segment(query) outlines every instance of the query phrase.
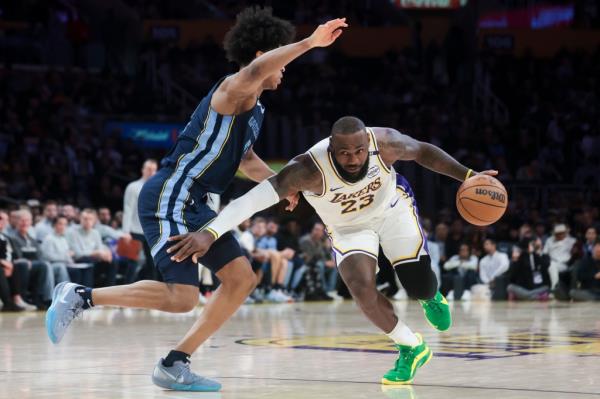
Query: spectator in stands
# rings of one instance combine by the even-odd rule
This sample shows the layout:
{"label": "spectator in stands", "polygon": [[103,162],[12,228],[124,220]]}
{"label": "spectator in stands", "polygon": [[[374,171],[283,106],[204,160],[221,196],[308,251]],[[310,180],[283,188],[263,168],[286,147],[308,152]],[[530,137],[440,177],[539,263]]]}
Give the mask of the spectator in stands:
{"label": "spectator in stands", "polygon": [[535,226],[535,236],[540,238],[542,240],[542,244],[546,244],[545,243],[548,237],[546,233],[546,227],[544,223],[537,223]]}
{"label": "spectator in stands", "polygon": [[578,288],[570,290],[570,294],[571,298],[576,301],[600,301],[600,242],[596,242],[592,248],[592,256],[587,256],[580,260],[577,272]]}
{"label": "spectator in stands", "polygon": [[454,299],[459,300],[471,300],[471,295],[470,288],[478,282],[477,273],[477,269],[478,261],[477,257],[471,254],[471,249],[468,244],[464,243],[459,246],[459,252],[451,257],[445,262],[443,267],[445,272],[442,277],[442,292],[447,292],[446,298],[450,300]]}
{"label": "spectator in stands", "polygon": [[60,209],[59,213],[68,219],[68,229],[75,226],[77,223],[78,217],[77,219],[77,214],[76,210],[74,206],[70,204],[64,204]]}
{"label": "spectator in stands", "polygon": [[154,265],[149,245],[145,239],[139,218],[137,209],[138,200],[141,189],[145,182],[149,179],[156,173],[158,166],[157,162],[153,159],[149,159],[144,162],[141,170],[142,174],[141,178],[129,184],[125,190],[123,204],[123,214],[122,229],[124,233],[130,234],[133,239],[139,241],[143,244],[145,260],[141,278],[156,280],[158,278],[158,274]]}
{"label": "spectator in stands", "polygon": [[[305,300],[327,300],[331,299],[327,294],[327,288],[331,288],[333,279],[337,280],[337,270],[334,262],[331,258],[331,251],[325,246],[324,239],[324,225],[320,222],[316,222],[312,227],[311,232],[301,237],[299,244],[300,248],[307,270],[304,277],[305,285]],[[331,279],[328,287],[324,277],[323,271],[329,271],[329,275]]]}
{"label": "spectator in stands", "polygon": [[135,281],[138,270],[138,259],[141,246],[141,243],[132,241],[131,235],[111,226],[112,217],[110,209],[106,207],[101,207],[98,211],[98,221],[94,227],[101,235],[102,240],[107,247],[111,250],[113,261],[116,264],[118,272],[122,274],[124,283],[129,284]]}
{"label": "spectator in stands", "polygon": [[593,253],[593,249],[595,245],[598,241],[598,236],[597,231],[595,227],[589,227],[585,233],[585,240],[582,246],[583,257],[591,257]]}
{"label": "spectator in stands", "polygon": [[93,263],[96,280],[96,286],[110,286],[115,285],[117,268],[113,261],[112,253],[103,243],[99,232],[94,227],[97,221],[97,214],[95,210],[91,209],[84,209],[81,213],[81,224],[68,230],[66,235],[69,246],[74,253],[74,261],[80,263]]}
{"label": "spectator in stands", "polygon": [[98,223],[101,224],[105,225],[110,226],[112,219],[111,212],[109,208],[107,207],[102,207],[98,208]]}
{"label": "spectator in stands", "polygon": [[19,210],[12,210],[9,214],[8,224],[4,227],[3,233],[8,236],[11,237],[16,234],[18,221],[19,219]]}
{"label": "spectator in stands", "polygon": [[251,261],[251,254],[255,248],[255,244],[254,237],[251,231],[251,227],[252,223],[251,219],[248,219],[243,222],[235,229],[233,231],[234,236],[240,243],[240,245],[246,256]]}
{"label": "spectator in stands", "polygon": [[[8,279],[13,276],[14,267],[11,261],[11,253],[12,251],[9,239],[4,234],[0,233],[0,299],[3,305],[0,311],[4,312],[15,311],[22,311],[26,309],[20,306],[15,303]],[[0,210],[0,228],[4,223],[8,223],[8,214]]]}
{"label": "spectator in stands", "polygon": [[548,300],[550,291],[550,278],[549,274],[550,260],[548,256],[542,251],[542,244],[541,239],[537,238],[536,239],[526,240],[521,244],[521,252],[517,261],[513,261],[510,266],[509,273],[509,279],[510,283],[507,288],[509,300]]}
{"label": "spectator in stands", "polygon": [[[65,234],[67,229],[68,221],[66,217],[62,216],[59,216],[53,220],[53,231],[47,235],[41,245],[41,251],[42,259],[48,262],[52,265],[54,270],[64,270],[67,274],[67,268],[72,266],[74,264],[73,257],[74,253],[70,248]],[[55,274],[56,283],[63,281],[69,281],[69,274],[56,276]]]}
{"label": "spectator in stands", "polygon": [[461,219],[455,219],[451,225],[449,235],[445,243],[445,255],[449,258],[459,253],[460,248],[464,240],[464,235],[463,233],[464,225]]}
{"label": "spectator in stands", "polygon": [[484,250],[486,254],[479,262],[479,277],[481,282],[488,285],[492,294],[492,298],[497,299],[505,299],[504,295],[506,291],[507,282],[505,278],[505,273],[509,270],[510,262],[508,255],[497,250],[497,245],[494,239],[489,238],[484,241]]}
{"label": "spectator in stands", "polygon": [[304,271],[304,261],[301,255],[299,246],[300,234],[300,226],[297,220],[293,219],[287,219],[280,229],[277,235],[278,250],[283,251],[289,249],[295,252],[290,262],[290,267],[288,270],[288,274],[287,283],[285,288],[293,293],[295,292],[303,276]]}
{"label": "spectator in stands", "polygon": [[279,227],[278,223],[274,220],[269,220],[266,226],[266,234],[256,241],[256,247],[265,251],[269,254],[269,258],[268,262],[263,263],[263,272],[266,274],[270,273],[270,285],[267,285],[268,292],[266,298],[267,300],[275,302],[287,302],[293,299],[283,292],[285,279],[288,267],[288,260],[293,257],[293,251],[288,251],[282,252],[277,250],[277,241],[276,237]]}
{"label": "spectator in stands", "polygon": [[435,235],[433,241],[436,241],[439,251],[439,264],[442,265],[448,258],[446,251],[446,241],[448,237],[449,229],[447,224],[443,223],[439,223],[435,228]]}
{"label": "spectator in stands", "polygon": [[114,228],[110,225],[112,218],[110,209],[106,207],[101,207],[98,211],[98,218],[97,222],[94,227],[100,234],[103,242],[108,245],[111,245],[113,241],[118,240],[122,238],[128,241],[132,239],[131,235],[120,230]]}
{"label": "spectator in stands", "polygon": [[53,227],[52,227],[54,219],[58,216],[58,207],[55,201],[50,200],[45,203],[43,211],[43,217],[37,224],[36,222],[34,230],[35,232],[35,237],[39,243],[43,242],[44,238],[53,231]]}
{"label": "spectator in stands", "polygon": [[431,234],[431,219],[423,219],[421,223],[424,232],[427,239],[427,247],[428,251],[431,261],[431,267],[435,274],[438,281],[438,289],[441,284],[441,276],[440,263],[441,253],[440,244],[437,240],[437,237]]}
{"label": "spectator in stands", "polygon": [[252,268],[257,276],[257,287],[251,295],[252,299],[257,302],[261,302],[265,299],[262,287],[263,274],[264,276],[262,265],[269,260],[269,254],[264,250],[256,248],[256,241],[266,234],[266,220],[261,217],[256,217],[252,220],[250,228],[246,227],[250,222],[249,220],[245,222],[241,228],[242,232],[239,237],[240,245],[248,254]]}
{"label": "spectator in stands", "polygon": [[542,252],[550,257],[550,265],[549,269],[550,281],[550,286],[552,290],[555,287],[559,280],[559,273],[567,270],[568,264],[571,258],[571,252],[576,241],[573,237],[568,234],[568,230],[566,224],[558,224],[554,226],[553,236],[547,239],[547,240]]}
{"label": "spectator in stands", "polygon": [[[10,238],[3,233],[2,232],[8,224],[9,216],[5,211],[0,210],[0,265],[6,280],[7,280],[9,291],[9,297],[5,300],[1,298],[5,306],[8,304],[7,310],[12,307],[10,303],[11,301],[17,306],[25,310],[35,310],[36,306],[26,303],[21,294],[22,290],[21,288],[20,273],[15,271],[15,266],[12,261],[14,252]],[[14,310],[19,311],[19,309]]]}
{"label": "spectator in stands", "polygon": [[7,212],[5,210],[1,209],[0,210],[0,234],[5,234],[4,231],[6,227],[9,223],[9,216]]}
{"label": "spectator in stands", "polygon": [[45,310],[50,303],[55,282],[52,266],[48,263],[41,260],[41,253],[38,242],[30,233],[32,224],[32,216],[29,210],[23,209],[16,212],[17,224],[16,230],[10,238],[12,242],[14,252],[13,259],[13,263],[20,276],[21,286],[21,296],[26,297],[25,289],[27,288],[26,282],[31,281],[35,281],[33,292],[31,294],[32,301],[38,309]]}

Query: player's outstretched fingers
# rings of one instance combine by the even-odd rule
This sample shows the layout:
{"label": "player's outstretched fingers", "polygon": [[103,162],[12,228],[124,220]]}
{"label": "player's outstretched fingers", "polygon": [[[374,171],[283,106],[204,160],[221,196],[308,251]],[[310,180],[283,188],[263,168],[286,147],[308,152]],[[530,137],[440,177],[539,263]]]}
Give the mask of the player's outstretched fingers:
{"label": "player's outstretched fingers", "polygon": [[172,253],[176,251],[180,248],[185,244],[185,239],[187,235],[188,234],[183,234],[185,235],[181,235],[173,236],[168,238],[168,241],[172,242],[174,241],[178,241],[177,243],[168,248],[166,252],[168,253]]}
{"label": "player's outstretched fingers", "polygon": [[177,260],[175,261],[180,262],[184,260],[188,257],[194,252],[191,237],[188,237],[183,240],[182,239],[183,246],[173,255],[172,259]]}

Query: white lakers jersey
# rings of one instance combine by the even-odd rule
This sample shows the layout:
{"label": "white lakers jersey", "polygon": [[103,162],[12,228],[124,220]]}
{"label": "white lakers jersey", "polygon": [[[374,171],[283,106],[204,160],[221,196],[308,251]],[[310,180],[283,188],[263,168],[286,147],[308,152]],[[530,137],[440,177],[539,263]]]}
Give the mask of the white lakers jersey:
{"label": "white lakers jersey", "polygon": [[370,138],[369,153],[369,164],[368,171],[365,177],[357,182],[351,183],[344,180],[339,174],[333,163],[333,155],[328,150],[330,138],[322,140],[307,151],[321,172],[323,181],[323,191],[321,195],[308,192],[303,192],[306,199],[315,210],[329,229],[341,226],[345,226],[365,222],[372,218],[381,216],[396,196],[396,177],[394,169],[385,165],[379,155],[375,136],[371,128],[366,128]]}

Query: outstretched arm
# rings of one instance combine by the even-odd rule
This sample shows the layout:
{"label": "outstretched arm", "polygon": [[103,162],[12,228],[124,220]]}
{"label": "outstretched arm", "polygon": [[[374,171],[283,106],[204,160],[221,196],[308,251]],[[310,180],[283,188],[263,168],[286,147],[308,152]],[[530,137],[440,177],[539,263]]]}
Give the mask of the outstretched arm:
{"label": "outstretched arm", "polygon": [[278,203],[282,199],[301,191],[306,190],[317,192],[321,189],[321,174],[309,155],[303,154],[295,158],[277,174],[259,184],[243,196],[231,202],[221,212],[204,230],[171,237],[168,241],[179,241],[166,251],[172,254],[172,260],[180,262],[191,256],[195,262],[206,253],[214,241],[256,213]]}
{"label": "outstretched arm", "polygon": [[[404,161],[414,160],[422,166],[433,171],[453,178],[459,181],[463,181],[477,173],[463,165],[440,148],[432,144],[416,140],[409,136],[402,134],[396,130],[391,128],[373,128],[375,133],[380,151],[380,155],[386,164],[390,165],[399,160]],[[483,174],[496,175],[498,171],[484,171]]]}
{"label": "outstretched arm", "polygon": [[309,37],[297,42],[274,49],[263,54],[255,59],[248,65],[241,68],[239,72],[227,78],[223,86],[231,96],[246,97],[251,94],[255,93],[264,80],[269,76],[281,70],[292,61],[311,49],[317,47],[325,47],[330,45],[342,34],[342,29],[348,26],[345,18],[338,18],[319,25],[315,31]]}
{"label": "outstretched arm", "polygon": [[254,149],[250,148],[243,157],[240,164],[239,169],[245,176],[252,180],[256,182],[261,182],[266,179],[276,174],[253,150]]}

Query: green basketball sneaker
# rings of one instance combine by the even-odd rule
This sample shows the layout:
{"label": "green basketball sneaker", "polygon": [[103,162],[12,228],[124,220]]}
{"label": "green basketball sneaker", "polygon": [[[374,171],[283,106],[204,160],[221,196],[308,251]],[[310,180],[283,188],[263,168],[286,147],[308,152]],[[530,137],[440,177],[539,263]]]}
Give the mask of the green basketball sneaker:
{"label": "green basketball sneaker", "polygon": [[382,384],[391,385],[399,385],[412,383],[416,370],[426,364],[431,358],[433,354],[419,333],[415,333],[420,343],[415,346],[396,345],[399,351],[399,356],[395,363],[395,367],[387,372],[383,377],[381,381]]}
{"label": "green basketball sneaker", "polygon": [[439,331],[445,331],[449,329],[452,324],[452,319],[448,303],[445,297],[438,291],[432,300],[419,300],[429,324]]}

